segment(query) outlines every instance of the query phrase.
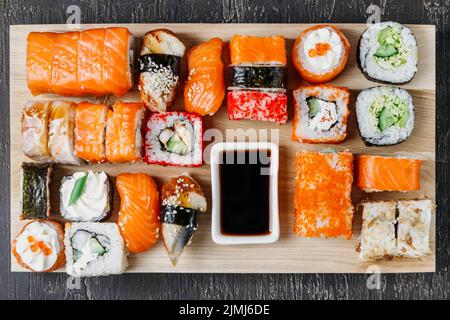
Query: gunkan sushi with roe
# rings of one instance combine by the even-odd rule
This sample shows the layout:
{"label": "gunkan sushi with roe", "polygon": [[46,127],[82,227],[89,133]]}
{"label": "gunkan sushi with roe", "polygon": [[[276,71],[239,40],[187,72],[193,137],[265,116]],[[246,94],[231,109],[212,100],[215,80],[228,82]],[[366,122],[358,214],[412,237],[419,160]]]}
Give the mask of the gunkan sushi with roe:
{"label": "gunkan sushi with roe", "polygon": [[380,87],[368,88],[360,92],[356,100],[356,112],[359,131],[364,143],[368,145],[382,146],[398,144],[407,139],[412,133],[414,126],[414,110],[413,99],[406,89],[395,87]]}
{"label": "gunkan sushi with roe", "polygon": [[418,49],[415,37],[410,29],[404,25],[390,21],[372,24],[365,30],[360,39],[357,55],[359,68],[362,72],[369,80],[389,84],[403,84],[409,82],[414,76],[417,71],[418,53]]}

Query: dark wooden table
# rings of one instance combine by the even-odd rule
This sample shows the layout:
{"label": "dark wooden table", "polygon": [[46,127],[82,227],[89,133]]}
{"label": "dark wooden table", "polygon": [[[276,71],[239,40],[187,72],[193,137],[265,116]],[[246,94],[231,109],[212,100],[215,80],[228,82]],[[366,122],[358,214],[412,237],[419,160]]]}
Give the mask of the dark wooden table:
{"label": "dark wooden table", "polygon": [[[403,1],[370,0],[366,1],[322,1],[318,0],[302,1],[273,0],[257,1],[236,0],[210,1],[195,0],[185,1],[170,0],[148,1],[129,0],[115,1],[99,0],[95,1],[63,0],[0,0],[0,91],[0,159],[1,163],[0,180],[1,190],[0,197],[0,299],[383,299],[445,299],[450,297],[450,279],[448,268],[450,255],[449,244],[450,228],[448,207],[450,186],[445,183],[449,180],[450,92],[447,87],[450,83],[450,45],[449,24],[450,0],[442,1],[417,0]],[[437,167],[437,273],[431,274],[381,275],[380,289],[369,290],[366,284],[368,275],[299,274],[291,275],[269,274],[265,275],[241,274],[129,274],[111,277],[83,279],[79,289],[69,289],[66,284],[67,275],[63,274],[10,273],[9,192],[9,24],[41,24],[66,23],[68,5],[78,5],[81,9],[81,23],[158,23],[162,22],[185,23],[264,23],[306,23],[337,22],[360,23],[365,22],[370,14],[366,11],[371,2],[381,8],[381,19],[414,24],[435,24],[437,28],[437,101],[436,154]],[[421,48],[421,54],[426,54],[426,48]]]}

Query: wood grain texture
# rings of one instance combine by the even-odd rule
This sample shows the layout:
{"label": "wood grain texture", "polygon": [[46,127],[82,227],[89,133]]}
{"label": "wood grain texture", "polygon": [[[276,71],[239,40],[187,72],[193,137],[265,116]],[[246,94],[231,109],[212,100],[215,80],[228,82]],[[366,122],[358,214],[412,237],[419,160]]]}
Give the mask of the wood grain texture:
{"label": "wood grain texture", "polygon": [[393,274],[381,276],[381,289],[369,290],[366,285],[367,275],[297,274],[267,274],[253,275],[231,274],[129,274],[123,276],[83,280],[79,290],[69,290],[66,285],[66,276],[62,274],[31,275],[27,273],[9,273],[9,191],[6,187],[0,195],[0,271],[0,283],[6,288],[0,291],[0,298],[23,299],[167,299],[193,298],[214,299],[223,298],[234,299],[380,299],[417,299],[448,298],[450,294],[448,269],[449,257],[449,225],[448,215],[444,208],[448,207],[448,190],[445,186],[449,171],[449,113],[446,102],[449,98],[446,84],[449,80],[448,45],[450,38],[448,24],[450,1],[357,1],[343,2],[323,0],[297,1],[183,1],[183,7],[177,7],[178,1],[83,1],[63,1],[1,0],[0,4],[1,50],[0,55],[2,71],[0,75],[1,99],[1,109],[5,115],[0,121],[1,165],[0,180],[4,186],[9,186],[9,123],[7,115],[9,109],[8,78],[9,70],[8,63],[9,41],[8,25],[13,24],[64,23],[67,16],[64,11],[71,4],[78,4],[82,10],[82,22],[97,23],[104,22],[135,23],[189,22],[193,23],[204,22],[302,23],[343,22],[361,23],[367,19],[366,9],[372,2],[383,9],[381,20],[397,20],[403,23],[436,24],[437,67],[436,164],[438,210],[436,214],[437,272],[433,274]]}
{"label": "wood grain texture", "polygon": [[[364,273],[372,263],[360,263],[355,251],[359,238],[361,219],[359,214],[355,215],[353,226],[354,239],[305,239],[297,237],[292,231],[294,222],[295,152],[303,150],[318,151],[331,146],[302,144],[291,141],[292,119],[283,125],[252,121],[229,121],[224,104],[219,112],[212,117],[204,117],[206,130],[212,128],[219,130],[225,141],[253,139],[248,130],[258,130],[258,141],[272,140],[280,145],[279,197],[280,227],[280,238],[275,244],[265,245],[223,246],[212,243],[210,211],[200,217],[199,226],[191,245],[186,248],[176,268],[171,266],[161,241],[149,251],[135,255],[130,255],[128,272],[167,272],[252,273]],[[435,198],[435,91],[434,26],[410,25],[418,43],[419,51],[426,47],[430,54],[419,54],[417,75],[411,82],[403,87],[409,89],[413,96],[415,107],[415,129],[411,137],[399,145],[373,148],[365,146],[359,136],[354,111],[355,98],[360,89],[376,85],[365,78],[356,65],[356,49],[360,34],[365,30],[366,24],[336,24],[348,38],[352,48],[349,61],[345,70],[332,84],[348,87],[352,92],[350,107],[352,114],[349,120],[349,137],[335,148],[339,150],[350,150],[355,154],[375,154],[417,156],[423,159],[420,191],[404,193],[389,192],[366,194],[354,187],[352,199],[355,206],[363,199]],[[11,235],[13,239],[27,221],[20,222],[20,187],[21,163],[29,161],[21,151],[22,139],[20,125],[22,107],[30,100],[65,99],[54,95],[32,96],[27,87],[25,70],[26,56],[26,39],[30,31],[67,31],[66,25],[17,25],[10,27],[10,90],[11,180]],[[153,29],[166,28],[176,33],[188,48],[217,36],[227,43],[235,33],[258,35],[282,34],[286,38],[288,56],[296,36],[311,25],[297,24],[117,24],[127,27],[139,41],[146,32]],[[142,164],[104,164],[93,166],[55,166],[55,174],[52,183],[52,218],[65,222],[59,215],[59,187],[62,176],[85,170],[106,171],[112,178],[123,172],[145,172],[155,178],[160,187],[172,177],[186,171],[198,180],[206,194],[208,203],[211,209],[211,194],[210,167],[206,164],[199,168],[178,168]],[[380,261],[376,263],[381,272],[435,272],[434,238],[435,230],[433,222],[431,233],[432,254],[423,259],[400,259],[392,261]],[[296,88],[300,82],[295,69],[288,65],[288,82],[290,88]],[[179,90],[178,95],[171,109],[183,110],[183,90]],[[122,100],[140,101],[138,89],[134,87]],[[115,192],[114,213],[110,221],[116,221],[120,201],[117,191]],[[186,59],[182,59],[180,82],[184,83],[187,78]],[[16,264],[13,256],[11,271],[27,271]],[[229,65],[229,51],[226,46],[223,56],[225,66]],[[230,84],[230,71],[227,67],[225,74],[225,83]],[[83,29],[114,25],[83,25]],[[118,99],[112,97],[94,99],[107,100],[109,104]],[[229,130],[241,130],[232,133],[240,136],[227,137]],[[205,149],[210,149],[207,140]],[[85,96],[75,100],[86,100]]]}

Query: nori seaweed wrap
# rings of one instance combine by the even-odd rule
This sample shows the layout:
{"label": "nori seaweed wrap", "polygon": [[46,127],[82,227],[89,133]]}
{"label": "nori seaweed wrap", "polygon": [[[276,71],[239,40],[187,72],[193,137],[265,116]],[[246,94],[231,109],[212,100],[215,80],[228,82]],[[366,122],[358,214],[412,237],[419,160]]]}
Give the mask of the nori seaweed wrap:
{"label": "nori seaweed wrap", "polygon": [[51,164],[47,163],[39,164],[41,163],[22,163],[21,198],[21,204],[22,210],[20,219],[47,219],[50,214],[50,202],[49,198],[50,192],[50,185],[52,170]]}
{"label": "nori seaweed wrap", "polygon": [[175,55],[163,54],[151,53],[153,54],[147,54],[143,55],[138,58],[139,66],[139,72],[143,72],[150,71],[164,67],[169,67],[174,75],[178,75],[180,70],[180,57]]}
{"label": "nori seaweed wrap", "polygon": [[231,68],[232,72],[232,77],[231,87],[240,88],[262,88],[285,89],[287,88],[287,68],[285,67],[260,66],[256,67],[248,66],[234,66]]}

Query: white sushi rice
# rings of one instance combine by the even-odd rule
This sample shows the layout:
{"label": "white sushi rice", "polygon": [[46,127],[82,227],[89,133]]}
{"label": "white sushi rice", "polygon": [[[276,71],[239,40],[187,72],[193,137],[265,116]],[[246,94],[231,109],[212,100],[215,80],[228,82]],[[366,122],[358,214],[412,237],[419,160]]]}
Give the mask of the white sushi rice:
{"label": "white sushi rice", "polygon": [[[362,71],[371,78],[384,82],[396,84],[406,83],[412,79],[417,71],[418,51],[416,40],[411,30],[407,27],[396,22],[383,22],[374,24],[368,27],[361,37],[359,47],[359,61]],[[374,57],[374,54],[380,46],[377,39],[377,33],[387,27],[399,27],[404,46],[407,51],[406,61],[407,62],[397,67],[380,66]]]}
{"label": "white sushi rice", "polygon": [[[319,87],[310,86],[294,90],[293,95],[295,101],[294,105],[296,106],[295,111],[297,120],[298,120],[294,129],[294,134],[300,141],[304,139],[320,141],[324,141],[332,139],[336,139],[344,135],[347,130],[347,124],[343,123],[344,116],[349,111],[346,98],[348,97],[345,91],[336,90],[336,88],[323,86]],[[337,123],[328,130],[317,130],[312,124],[309,115],[309,107],[307,101],[307,97],[315,97],[325,101],[331,101],[335,102],[337,115]]]}
{"label": "white sushi rice", "polygon": [[[147,131],[145,139],[145,152],[146,160],[152,163],[160,163],[173,164],[181,166],[200,165],[202,162],[202,150],[201,146],[202,138],[202,123],[199,121],[188,119],[178,112],[174,112],[166,117],[150,117],[147,126],[148,131]],[[172,127],[177,120],[188,121],[192,127],[192,151],[186,155],[182,155],[163,150],[159,138],[160,133],[164,129]]]}
{"label": "white sushi rice", "polygon": [[[363,90],[359,94],[356,101],[356,108],[357,120],[360,133],[361,136],[365,142],[375,145],[390,145],[402,142],[410,136],[414,127],[414,108],[412,96],[404,89],[396,87],[380,86]],[[396,126],[387,127],[384,131],[380,131],[378,127],[378,119],[370,112],[370,108],[375,99],[384,95],[395,95],[407,103],[409,113],[409,117],[404,128],[400,128]]]}
{"label": "white sushi rice", "polygon": [[[77,223],[66,223],[64,240],[66,257],[67,261],[66,266],[66,272],[70,275],[76,277],[105,276],[113,274],[120,274],[124,272],[128,266],[125,244],[118,227],[116,223],[81,222]],[[74,257],[71,239],[77,230],[83,230],[100,235],[106,236],[109,240],[110,244],[107,248],[108,251],[94,260],[89,262],[84,268],[80,269],[74,266]]]}

